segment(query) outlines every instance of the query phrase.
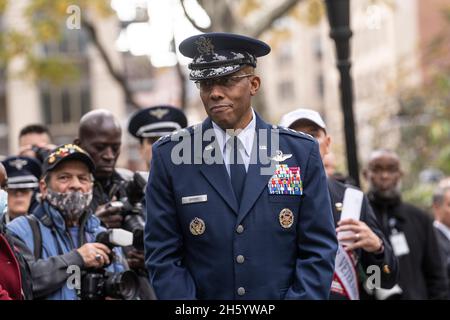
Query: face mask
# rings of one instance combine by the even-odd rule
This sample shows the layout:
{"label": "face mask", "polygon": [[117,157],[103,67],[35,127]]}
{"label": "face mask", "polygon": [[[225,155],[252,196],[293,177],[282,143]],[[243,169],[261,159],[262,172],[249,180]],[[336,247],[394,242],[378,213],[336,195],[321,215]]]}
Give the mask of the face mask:
{"label": "face mask", "polygon": [[47,194],[45,198],[52,206],[59,210],[62,215],[72,220],[78,219],[81,215],[89,206],[92,200],[92,191],[85,193],[80,191],[63,193],[53,191],[49,187]]}
{"label": "face mask", "polygon": [[7,192],[1,189],[0,190],[0,217],[3,214],[7,206]]}

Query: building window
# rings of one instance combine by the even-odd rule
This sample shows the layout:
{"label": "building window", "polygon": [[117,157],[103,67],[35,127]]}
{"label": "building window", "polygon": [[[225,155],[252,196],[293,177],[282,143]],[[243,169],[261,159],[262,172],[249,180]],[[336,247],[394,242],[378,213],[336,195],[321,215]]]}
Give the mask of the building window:
{"label": "building window", "polygon": [[41,107],[45,123],[49,128],[54,138],[56,144],[71,142],[77,134],[80,118],[90,110],[91,100],[91,95],[89,81],[89,63],[87,51],[87,36],[83,30],[69,30],[65,28],[60,43],[48,43],[43,46],[43,54],[48,57],[62,55],[76,65],[79,72],[79,78],[69,83],[56,85],[48,83],[40,83],[40,89]]}
{"label": "building window", "polygon": [[294,86],[292,81],[283,81],[278,84],[278,96],[280,100],[286,101],[290,101],[295,100]]}
{"label": "building window", "polygon": [[324,88],[324,79],[322,74],[319,74],[317,78],[317,84],[316,82],[317,88],[317,92],[319,97],[324,98],[325,89]]}
{"label": "building window", "polygon": [[292,43],[288,42],[285,42],[279,47],[278,60],[279,65],[290,65],[293,59],[293,48]]}
{"label": "building window", "polygon": [[317,36],[313,38],[312,46],[315,58],[319,61],[322,60],[323,52],[322,44],[320,36]]}

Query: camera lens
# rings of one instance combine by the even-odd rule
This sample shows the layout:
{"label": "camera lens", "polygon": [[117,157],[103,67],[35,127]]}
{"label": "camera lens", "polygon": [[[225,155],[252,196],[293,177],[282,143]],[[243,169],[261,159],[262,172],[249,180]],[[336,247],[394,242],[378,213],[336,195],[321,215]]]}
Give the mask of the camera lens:
{"label": "camera lens", "polygon": [[139,282],[136,274],[132,271],[129,270],[124,272],[118,273],[114,273],[108,274],[107,278],[105,282],[105,296],[107,296],[119,299],[130,300],[134,299],[137,296],[139,288]]}
{"label": "camera lens", "polygon": [[145,222],[143,218],[138,214],[130,214],[124,217],[123,226],[124,229],[133,233],[133,245],[135,248],[143,250],[143,237]]}

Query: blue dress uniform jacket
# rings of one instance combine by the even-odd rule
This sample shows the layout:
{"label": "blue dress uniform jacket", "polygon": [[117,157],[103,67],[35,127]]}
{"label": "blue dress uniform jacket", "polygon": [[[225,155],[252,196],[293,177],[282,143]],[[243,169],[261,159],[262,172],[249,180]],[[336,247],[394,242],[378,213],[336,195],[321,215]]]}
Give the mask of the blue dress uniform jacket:
{"label": "blue dress uniform jacket", "polygon": [[[269,194],[268,183],[272,175],[260,175],[260,169],[264,167],[260,159],[249,166],[241,204],[237,204],[224,163],[207,164],[208,158],[200,164],[176,164],[170,159],[178,142],[169,137],[163,137],[153,147],[152,165],[146,192],[147,214],[145,230],[145,257],[152,284],[158,299],[328,299],[333,274],[337,242],[326,179],[317,142],[309,136],[267,124],[256,115],[256,132],[263,132],[267,139],[259,139],[253,145],[270,156],[275,153],[271,145],[271,133],[279,131],[279,150],[292,156],[281,163],[292,167],[300,167],[303,186],[303,195]],[[203,132],[213,127],[209,118],[195,128],[190,127],[177,134],[190,138],[194,137],[197,129],[201,128]],[[293,218],[292,227],[282,226],[280,214],[283,209],[289,209]],[[194,221],[200,221],[203,228],[201,235],[190,231]],[[183,204],[182,197],[198,196],[201,200]],[[200,151],[204,156],[211,141],[200,144]],[[197,148],[191,140],[192,149]],[[198,160],[196,154],[190,158]]]}

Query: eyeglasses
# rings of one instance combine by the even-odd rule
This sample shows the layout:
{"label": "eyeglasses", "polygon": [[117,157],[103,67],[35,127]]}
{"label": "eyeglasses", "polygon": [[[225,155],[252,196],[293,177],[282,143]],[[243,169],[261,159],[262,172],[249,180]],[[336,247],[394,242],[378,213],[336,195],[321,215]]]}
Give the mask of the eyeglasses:
{"label": "eyeglasses", "polygon": [[207,91],[211,90],[212,87],[216,85],[221,86],[226,88],[230,88],[234,86],[243,78],[250,77],[248,76],[252,76],[255,74],[242,74],[244,75],[228,76],[222,77],[211,79],[210,79],[195,81],[197,88],[203,91]]}

